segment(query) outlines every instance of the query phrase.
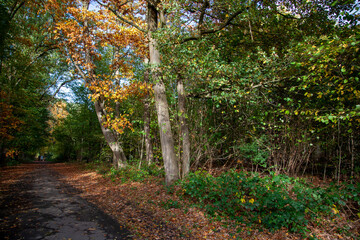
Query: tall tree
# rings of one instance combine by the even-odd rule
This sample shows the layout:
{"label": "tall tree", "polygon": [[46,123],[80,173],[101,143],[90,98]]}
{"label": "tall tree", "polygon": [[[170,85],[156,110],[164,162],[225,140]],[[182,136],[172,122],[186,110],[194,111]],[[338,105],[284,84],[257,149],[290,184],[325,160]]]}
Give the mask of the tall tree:
{"label": "tall tree", "polygon": [[[136,47],[137,53],[133,54],[141,54],[142,49],[141,44],[142,35],[132,30],[116,24],[116,20],[105,10],[94,11],[89,9],[90,1],[68,1],[52,2],[50,1],[46,3],[46,9],[54,12],[56,26],[54,30],[58,44],[63,53],[68,57],[68,61],[76,70],[78,76],[84,80],[85,84],[91,91],[96,111],[102,131],[108,144],[113,151],[114,167],[122,167],[126,165],[126,158],[124,152],[120,143],[118,133],[122,133],[125,128],[132,127],[125,115],[115,116],[111,105],[115,102],[121,102],[132,94],[144,94],[148,88],[144,86],[141,87],[138,82],[130,82],[129,84],[119,85],[116,84],[118,78],[124,78],[131,79],[133,66],[131,65],[133,61],[128,57],[129,53],[128,48]],[[107,59],[103,59],[103,53],[115,48],[122,51],[116,50],[114,56],[111,60]],[[106,63],[103,67],[99,66],[99,62]],[[123,54],[123,58],[127,60],[120,59],[121,55],[119,53]]]}
{"label": "tall tree", "polygon": [[[154,91],[155,103],[157,111],[158,123],[160,134],[161,146],[166,176],[165,177],[166,184],[169,185],[179,179],[180,175],[179,176],[178,160],[175,153],[174,146],[174,141],[169,114],[169,107],[166,95],[166,88],[162,78],[160,63],[161,63],[160,54],[157,44],[157,40],[153,36],[156,32],[158,28],[159,22],[158,20],[161,15],[164,20],[165,11],[165,10],[161,5],[161,1],[140,1],[139,3],[135,3],[111,1],[104,1],[103,5],[108,7],[112,11],[122,24],[127,24],[140,31],[146,33],[147,31],[143,29],[140,25],[130,19],[137,19],[136,13],[146,13],[146,18],[148,29],[149,53],[149,63],[151,67],[151,74],[154,85],[153,89]],[[140,9],[134,9],[132,5],[136,5]],[[161,23],[164,25],[164,21]]]}
{"label": "tall tree", "polygon": [[179,179],[178,159],[175,154],[174,147],[174,140],[172,132],[169,114],[169,108],[168,103],[166,97],[166,91],[164,82],[163,82],[159,66],[161,62],[160,57],[160,53],[158,48],[156,39],[153,36],[157,29],[158,25],[159,10],[157,9],[158,5],[148,2],[148,15],[149,37],[149,44],[150,64],[152,68],[152,78],[155,83],[154,88],[155,103],[157,111],[159,128],[160,130],[160,136],[162,152],[165,170],[165,181],[167,185],[170,185]]}
{"label": "tall tree", "polygon": [[[51,73],[58,70],[57,61],[54,52],[54,47],[49,36],[49,29],[46,28],[50,21],[49,15],[45,15],[37,16],[36,12],[39,10],[39,6],[31,2],[23,1],[1,1],[1,14],[3,17],[1,23],[1,51],[0,62],[1,66],[0,77],[0,87],[2,90],[2,113],[8,112],[10,116],[7,116],[3,119],[6,124],[11,119],[11,130],[6,132],[10,134],[11,138],[1,139],[1,159],[4,159],[7,152],[18,153],[18,156],[11,156],[20,160],[31,159],[39,149],[45,145],[47,132],[47,123],[48,113],[47,109],[50,98],[47,89],[52,77]],[[5,129],[10,129],[3,123],[0,128]]]}

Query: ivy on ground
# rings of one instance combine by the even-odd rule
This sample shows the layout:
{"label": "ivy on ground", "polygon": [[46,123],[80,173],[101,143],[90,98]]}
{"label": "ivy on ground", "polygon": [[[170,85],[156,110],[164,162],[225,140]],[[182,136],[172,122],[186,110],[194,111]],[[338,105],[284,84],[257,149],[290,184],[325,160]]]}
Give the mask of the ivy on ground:
{"label": "ivy on ground", "polygon": [[226,172],[217,177],[211,175],[205,172],[198,171],[190,174],[186,180],[181,183],[182,189],[181,193],[190,198],[205,209],[209,215],[220,219],[225,216],[240,223],[256,224],[272,231],[283,228],[287,228],[291,232],[306,234],[309,222],[318,223],[318,218],[334,218],[338,217],[341,211],[352,209],[355,213],[360,205],[360,184],[350,184],[340,187],[334,184],[324,188],[316,187],[299,178],[292,178],[285,175],[278,175],[271,173],[267,176],[263,176],[234,171]]}

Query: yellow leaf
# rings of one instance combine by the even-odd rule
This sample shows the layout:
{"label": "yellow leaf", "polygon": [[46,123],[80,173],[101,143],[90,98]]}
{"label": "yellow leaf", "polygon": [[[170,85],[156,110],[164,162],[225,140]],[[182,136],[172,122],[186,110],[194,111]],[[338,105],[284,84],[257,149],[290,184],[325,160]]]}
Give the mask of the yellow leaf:
{"label": "yellow leaf", "polygon": [[335,208],[332,208],[332,210],[334,214],[338,214],[339,212],[339,210]]}

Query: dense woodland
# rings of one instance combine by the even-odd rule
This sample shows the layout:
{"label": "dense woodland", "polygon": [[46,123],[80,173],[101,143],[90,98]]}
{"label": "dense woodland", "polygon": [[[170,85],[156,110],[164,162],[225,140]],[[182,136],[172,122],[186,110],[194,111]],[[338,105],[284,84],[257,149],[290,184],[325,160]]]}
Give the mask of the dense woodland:
{"label": "dense woodland", "polygon": [[[231,169],[236,172],[243,171],[269,176],[313,176],[338,182],[358,183],[360,168],[360,57],[359,2],[348,0],[280,0],[276,1],[258,0],[201,0],[197,1],[179,0],[142,0],[136,1],[114,0],[35,0],[31,1],[0,0],[0,116],[0,152],[2,165],[11,165],[21,162],[32,161],[42,155],[49,161],[74,161],[112,165],[111,172],[130,171],[134,168],[162,171],[167,186],[190,175],[190,180],[183,186],[189,191],[194,190],[202,177],[213,183],[217,177],[207,174]],[[193,191],[192,198],[205,196]],[[232,180],[220,177],[224,184]],[[239,197],[240,206],[247,198]],[[198,173],[199,168],[208,173]],[[281,227],[286,223],[277,223]]]}

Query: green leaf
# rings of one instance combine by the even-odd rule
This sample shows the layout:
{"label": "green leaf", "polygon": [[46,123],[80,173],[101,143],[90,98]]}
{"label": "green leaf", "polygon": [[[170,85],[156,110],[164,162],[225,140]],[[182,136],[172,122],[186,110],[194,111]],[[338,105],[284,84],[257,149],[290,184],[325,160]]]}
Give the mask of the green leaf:
{"label": "green leaf", "polygon": [[337,5],[338,1],[336,1],[332,3],[331,6],[333,7]]}

